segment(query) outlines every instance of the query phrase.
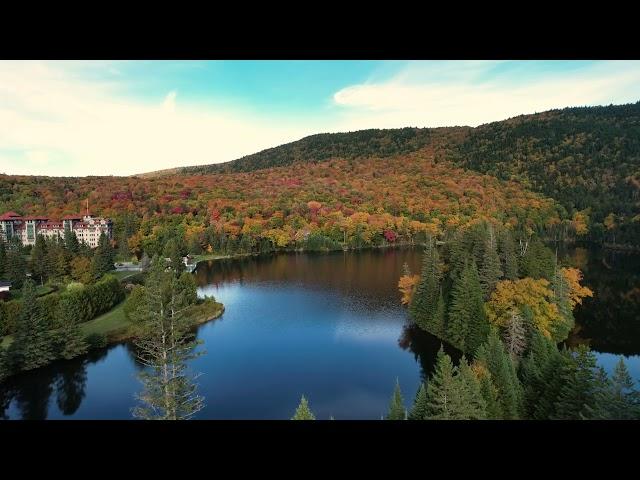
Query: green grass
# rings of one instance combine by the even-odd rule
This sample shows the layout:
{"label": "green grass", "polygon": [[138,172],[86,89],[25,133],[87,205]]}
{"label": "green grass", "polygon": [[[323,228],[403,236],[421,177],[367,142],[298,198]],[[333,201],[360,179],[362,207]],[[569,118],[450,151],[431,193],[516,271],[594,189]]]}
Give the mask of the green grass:
{"label": "green grass", "polygon": [[141,273],[140,271],[112,271],[107,274],[114,276],[120,281],[128,277]]}
{"label": "green grass", "polygon": [[94,319],[80,325],[81,330],[84,335],[87,336],[94,333],[106,335],[113,332],[127,328],[132,324],[127,320],[124,314],[124,301],[106,313],[99,316]]}

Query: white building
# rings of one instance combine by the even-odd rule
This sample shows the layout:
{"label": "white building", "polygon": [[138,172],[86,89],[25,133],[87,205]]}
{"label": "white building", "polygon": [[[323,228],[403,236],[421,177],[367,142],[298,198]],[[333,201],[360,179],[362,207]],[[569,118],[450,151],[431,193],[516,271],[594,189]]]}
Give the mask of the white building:
{"label": "white building", "polygon": [[23,245],[35,245],[36,235],[42,235],[47,238],[59,237],[63,240],[66,227],[75,233],[79,242],[84,243],[93,248],[97,246],[101,232],[105,233],[108,239],[112,239],[112,221],[106,218],[96,217],[88,214],[84,215],[68,215],[57,221],[46,217],[36,216],[23,217],[14,212],[8,212],[0,216],[0,236],[6,240],[16,236],[20,238]]}

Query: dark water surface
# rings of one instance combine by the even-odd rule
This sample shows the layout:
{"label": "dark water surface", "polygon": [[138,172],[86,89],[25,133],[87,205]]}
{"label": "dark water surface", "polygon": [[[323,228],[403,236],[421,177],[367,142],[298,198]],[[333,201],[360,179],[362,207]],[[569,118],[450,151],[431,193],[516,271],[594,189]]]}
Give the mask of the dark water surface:
{"label": "dark water surface", "polygon": [[[424,375],[430,373],[440,342],[429,334],[406,326],[406,310],[400,305],[397,283],[405,261],[416,274],[420,267],[421,251],[407,249],[323,254],[291,254],[201,263],[195,273],[201,295],[213,295],[226,306],[224,316],[199,328],[198,335],[207,353],[192,362],[192,369],[203,374],[199,379],[199,393],[205,397],[206,408],[196,416],[202,419],[286,419],[292,415],[302,394],[306,395],[316,416],[321,419],[375,419],[386,413],[396,378],[400,381],[407,406]],[[18,376],[5,383],[0,399],[0,414],[4,411],[5,418],[96,419],[128,419],[141,385],[135,377],[140,368],[125,343],[75,360],[56,362],[50,366]],[[610,371],[621,354],[626,355],[627,364],[634,378],[640,378],[640,256],[575,248],[560,254],[565,261],[579,266],[585,273],[585,283],[597,293],[575,312],[579,325],[568,342],[574,344],[588,342],[598,353],[598,361]],[[457,358],[456,351],[447,350]]]}

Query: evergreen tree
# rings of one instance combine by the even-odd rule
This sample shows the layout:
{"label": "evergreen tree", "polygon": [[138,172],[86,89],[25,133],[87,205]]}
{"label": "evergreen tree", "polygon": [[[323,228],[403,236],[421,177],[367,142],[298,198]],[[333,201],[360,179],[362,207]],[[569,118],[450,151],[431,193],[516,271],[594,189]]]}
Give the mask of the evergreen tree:
{"label": "evergreen tree", "polygon": [[92,264],[93,277],[97,280],[98,279],[109,271],[114,270],[114,253],[108,239],[104,233],[101,233],[98,244],[94,252]]}
{"label": "evergreen tree", "polygon": [[19,240],[14,237],[9,243],[6,255],[6,259],[5,276],[12,284],[11,288],[16,289],[21,289],[26,279],[27,263],[22,253],[22,246]]}
{"label": "evergreen tree", "polygon": [[425,418],[427,405],[427,400],[426,389],[424,383],[421,383],[420,387],[416,395],[413,406],[408,416],[408,420],[422,420]]}
{"label": "evergreen tree", "polygon": [[388,414],[386,420],[405,420],[406,415],[405,408],[400,388],[399,382],[400,381],[396,380],[396,384],[393,395],[391,400]]}
{"label": "evergreen tree", "polygon": [[45,365],[54,359],[51,336],[48,330],[36,299],[34,282],[30,279],[25,282],[22,292],[22,306],[13,343],[10,345],[8,353],[11,365],[14,371],[33,369]]}
{"label": "evergreen tree", "polygon": [[46,260],[48,253],[45,238],[41,235],[37,235],[35,243],[31,251],[30,269],[32,274],[32,278],[42,284],[44,284],[49,272],[47,268]]}
{"label": "evergreen tree", "polygon": [[142,404],[133,409],[133,417],[147,419],[182,420],[191,418],[204,407],[204,399],[196,393],[197,385],[194,380],[198,377],[188,373],[186,362],[200,355],[193,350],[200,342],[195,340],[190,331],[190,324],[185,320],[184,311],[190,305],[184,294],[178,287],[178,281],[171,273],[165,272],[164,263],[156,255],[152,262],[152,267],[145,281],[146,300],[139,303],[140,311],[135,312],[134,316],[140,322],[141,334],[135,341],[137,359],[149,369],[140,372],[139,377],[145,387],[138,397]]}
{"label": "evergreen tree", "polygon": [[478,377],[480,385],[480,392],[485,403],[486,407],[486,419],[502,419],[503,416],[500,404],[498,400],[498,392],[491,378],[491,374],[489,372],[484,366],[474,362],[473,368],[477,377]]}
{"label": "evergreen tree", "polygon": [[611,418],[618,420],[636,419],[640,418],[640,404],[638,396],[638,392],[634,390],[634,383],[622,358],[618,361],[611,378],[611,397],[610,408]]}
{"label": "evergreen tree", "polygon": [[460,370],[452,365],[451,359],[441,348],[438,353],[435,370],[429,381],[426,393],[427,401],[425,418],[438,420],[453,419],[457,420],[482,419],[486,418],[486,405],[480,391],[480,384],[463,357]]}
{"label": "evergreen tree", "polygon": [[[9,376],[9,362],[8,362],[6,349],[0,345],[0,385],[4,379]],[[2,406],[2,402],[0,399],[0,419],[2,419],[2,415],[3,411]],[[2,393],[0,393],[0,396],[2,396]]]}
{"label": "evergreen tree", "polygon": [[315,416],[310,409],[308,403],[306,399],[303,394],[300,403],[295,412],[291,420],[316,420]]}
{"label": "evergreen tree", "polygon": [[66,248],[71,254],[75,255],[79,254],[80,250],[80,245],[75,232],[66,225],[64,232],[64,243]]}
{"label": "evergreen tree", "polygon": [[485,242],[482,262],[479,274],[484,300],[487,300],[494,289],[497,283],[503,274],[501,268],[500,259],[498,255],[496,242],[492,227],[489,227],[488,237]]}
{"label": "evergreen tree", "polygon": [[435,245],[429,240],[424,251],[421,277],[415,291],[412,303],[409,310],[411,317],[423,330],[429,331],[429,326],[433,324],[438,312],[438,299],[440,295],[440,275],[439,256]]}
{"label": "evergreen tree", "polygon": [[598,375],[595,355],[585,346],[581,344],[576,351],[571,353],[570,360],[560,374],[563,379],[563,385],[556,403],[555,419],[590,419],[599,418],[600,406],[598,392]]}
{"label": "evergreen tree", "polygon": [[464,352],[474,353],[481,343],[485,340],[489,330],[489,325],[485,313],[479,278],[476,266],[472,263],[464,268],[461,276],[455,281],[451,296],[451,302],[449,310],[449,320],[447,328],[447,339]]}
{"label": "evergreen tree", "polygon": [[425,418],[442,420],[447,419],[456,419],[456,412],[453,411],[454,396],[458,395],[456,382],[454,380],[455,368],[449,356],[445,354],[442,345],[438,352],[434,372],[428,381],[426,394],[427,396],[427,402]]}
{"label": "evergreen tree", "polygon": [[459,362],[458,373],[455,379],[459,382],[464,393],[461,397],[461,407],[466,410],[465,416],[469,419],[476,420],[487,419],[487,404],[483,397],[481,385],[479,380],[469,365],[464,355]]}
{"label": "evergreen tree", "polygon": [[57,357],[65,359],[69,359],[74,358],[87,352],[88,350],[88,345],[79,327],[74,318],[65,318],[60,327],[55,331],[54,336],[55,347]]}
{"label": "evergreen tree", "polygon": [[163,252],[163,257],[170,259],[171,263],[171,267],[177,277],[185,270],[185,266],[183,262],[182,256],[180,253],[177,242],[175,238],[171,238],[166,242]]}
{"label": "evergreen tree", "polygon": [[2,237],[0,235],[0,279],[4,279],[5,277],[6,268],[7,256],[5,243]]}
{"label": "evergreen tree", "polygon": [[509,230],[503,229],[500,237],[499,250],[500,259],[505,278],[509,280],[514,280],[518,278],[518,262],[514,240]]}
{"label": "evergreen tree", "polygon": [[518,311],[513,311],[510,317],[506,328],[503,333],[504,343],[507,351],[514,362],[517,362],[526,348],[526,334],[523,316]]}
{"label": "evergreen tree", "polygon": [[492,331],[489,335],[487,341],[481,345],[476,354],[476,361],[487,369],[496,388],[501,411],[504,419],[517,419],[521,417],[523,390],[512,362],[496,332]]}

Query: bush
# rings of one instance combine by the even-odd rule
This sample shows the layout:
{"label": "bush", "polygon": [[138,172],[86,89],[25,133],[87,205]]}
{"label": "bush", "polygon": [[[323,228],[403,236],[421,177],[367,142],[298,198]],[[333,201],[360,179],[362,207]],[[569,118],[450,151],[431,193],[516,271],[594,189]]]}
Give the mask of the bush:
{"label": "bush", "polygon": [[141,319],[134,313],[139,310],[143,309],[146,302],[146,292],[144,286],[136,285],[132,290],[130,294],[126,300],[124,305],[123,310],[125,316],[130,322],[135,322]]}
{"label": "bush", "polygon": [[96,333],[92,333],[85,338],[85,340],[89,346],[89,349],[104,348],[107,344],[107,340],[105,334]]}

